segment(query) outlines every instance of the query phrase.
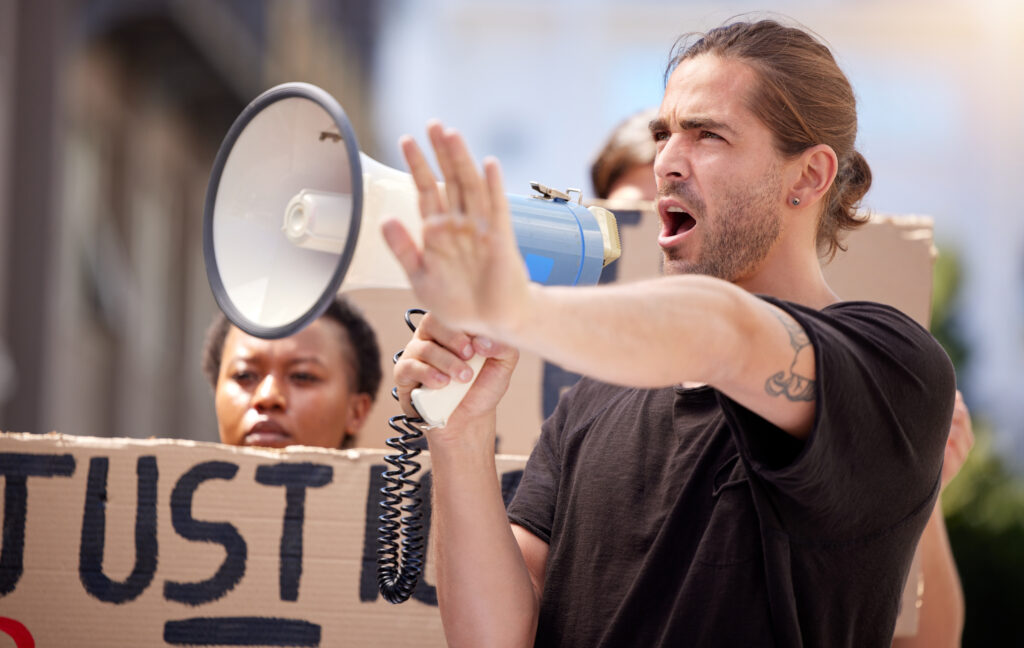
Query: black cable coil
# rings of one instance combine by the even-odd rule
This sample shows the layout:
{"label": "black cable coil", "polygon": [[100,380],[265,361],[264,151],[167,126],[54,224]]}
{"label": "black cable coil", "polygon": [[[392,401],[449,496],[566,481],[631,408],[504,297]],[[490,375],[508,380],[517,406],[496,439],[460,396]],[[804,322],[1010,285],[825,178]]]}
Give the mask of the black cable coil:
{"label": "black cable coil", "polygon": [[[420,483],[412,478],[422,467],[415,459],[422,450],[411,445],[424,437],[416,425],[424,422],[421,418],[400,415],[389,418],[389,426],[401,435],[387,439],[386,444],[400,453],[385,456],[385,461],[392,467],[381,475],[387,485],[379,490],[385,499],[379,503],[384,512],[378,518],[381,523],[377,559],[377,584],[383,598],[393,604],[403,603],[412,595],[424,567],[424,551],[422,499],[419,495]],[[405,322],[414,333],[417,327],[412,320],[412,315],[424,315],[427,311],[418,308],[406,310]],[[392,356],[395,364],[401,356],[402,350]],[[392,389],[392,396],[398,400],[397,387]]]}

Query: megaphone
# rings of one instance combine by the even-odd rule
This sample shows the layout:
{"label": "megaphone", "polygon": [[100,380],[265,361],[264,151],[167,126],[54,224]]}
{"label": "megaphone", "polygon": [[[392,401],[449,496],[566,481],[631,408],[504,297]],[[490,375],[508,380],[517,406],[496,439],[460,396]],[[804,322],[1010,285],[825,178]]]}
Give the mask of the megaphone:
{"label": "megaphone", "polygon": [[[380,222],[389,217],[399,218],[415,238],[422,229],[412,175],[388,167],[360,152],[353,129],[341,105],[324,89],[305,83],[286,83],[269,89],[252,101],[232,124],[215,158],[204,209],[203,246],[208,279],[218,306],[235,326],[259,338],[279,338],[295,333],[322,315],[339,289],[408,287],[407,278],[380,234]],[[578,197],[533,183],[536,196],[508,196],[515,238],[532,281],[553,285],[596,285],[603,267],[621,254],[615,218],[601,207],[584,207]]]}
{"label": "megaphone", "polygon": [[[422,227],[415,184],[409,174],[389,168],[360,152],[352,126],[338,102],[321,88],[303,83],[287,83],[267,90],[248,105],[231,126],[215,158],[204,209],[203,246],[208,279],[217,304],[235,326],[260,338],[278,338],[293,334],[322,315],[340,289],[409,286],[405,273],[384,242],[379,222],[388,217],[400,219],[413,237],[421,237]],[[620,245],[614,216],[599,207],[586,208],[568,195],[534,183],[535,196],[507,196],[516,240],[531,280],[550,285],[597,284],[603,266],[619,257]],[[396,604],[410,597],[423,567],[423,544],[418,484],[410,478],[420,467],[414,460],[419,451],[409,444],[422,434],[400,415],[388,421],[399,433],[398,420],[403,420],[407,433],[387,443],[402,453],[384,459],[395,468],[386,472],[378,567],[378,585],[385,599]],[[443,425],[470,385],[454,382],[439,390],[414,390],[412,401],[426,424]],[[483,360],[479,357],[470,362],[476,372]]]}

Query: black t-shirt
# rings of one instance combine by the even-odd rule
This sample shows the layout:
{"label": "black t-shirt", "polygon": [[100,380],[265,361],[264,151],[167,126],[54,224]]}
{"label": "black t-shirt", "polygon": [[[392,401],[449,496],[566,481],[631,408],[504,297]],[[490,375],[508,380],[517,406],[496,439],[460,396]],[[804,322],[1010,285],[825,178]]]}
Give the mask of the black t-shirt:
{"label": "black t-shirt", "polygon": [[811,435],[802,443],[712,388],[627,389],[584,379],[565,396],[543,430],[509,510],[509,518],[549,543],[549,551],[536,646],[887,646],[891,640],[901,591],[916,544],[938,493],[943,449],[951,418],[955,379],[949,359],[929,333],[895,309],[868,302],[843,302],[818,311],[767,298],[791,314],[806,330],[816,355],[816,415]]}

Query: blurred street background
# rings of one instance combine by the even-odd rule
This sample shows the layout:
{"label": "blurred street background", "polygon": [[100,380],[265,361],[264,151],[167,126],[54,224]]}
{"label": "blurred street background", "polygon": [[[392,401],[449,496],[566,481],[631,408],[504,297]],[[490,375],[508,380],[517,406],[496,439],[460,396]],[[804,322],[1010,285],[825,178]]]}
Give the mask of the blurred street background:
{"label": "blurred street background", "polygon": [[[208,177],[219,143],[242,108],[263,90],[283,81],[306,81],[322,86],[339,100],[354,125],[363,152],[386,164],[403,169],[396,144],[401,133],[422,137],[425,121],[434,116],[463,131],[476,156],[495,155],[502,161],[508,192],[529,194],[529,181],[589,191],[589,164],[612,127],[628,114],[659,103],[669,53],[678,35],[715,26],[738,14],[764,9],[762,3],[666,0],[0,0],[0,426],[2,430],[108,436],[217,439],[211,393],[200,372],[201,341],[214,308],[202,260],[201,225]],[[864,206],[883,213],[932,216],[938,250],[933,328],[953,358],[979,441],[970,460],[943,499],[967,597],[966,646],[1024,645],[1024,631],[1016,618],[1024,599],[1024,132],[1024,4],[1018,0],[775,0],[772,9],[809,27],[829,43],[859,96],[860,146],[876,177]]]}

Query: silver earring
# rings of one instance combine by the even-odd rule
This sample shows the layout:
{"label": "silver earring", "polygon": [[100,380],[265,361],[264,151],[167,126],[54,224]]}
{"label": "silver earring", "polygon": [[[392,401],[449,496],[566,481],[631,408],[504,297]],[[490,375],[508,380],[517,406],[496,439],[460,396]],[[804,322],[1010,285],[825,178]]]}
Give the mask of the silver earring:
{"label": "silver earring", "polygon": [[796,206],[800,204],[800,199],[796,197],[795,197],[791,199],[791,202],[793,206]]}

